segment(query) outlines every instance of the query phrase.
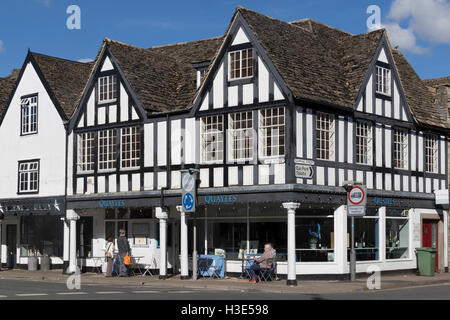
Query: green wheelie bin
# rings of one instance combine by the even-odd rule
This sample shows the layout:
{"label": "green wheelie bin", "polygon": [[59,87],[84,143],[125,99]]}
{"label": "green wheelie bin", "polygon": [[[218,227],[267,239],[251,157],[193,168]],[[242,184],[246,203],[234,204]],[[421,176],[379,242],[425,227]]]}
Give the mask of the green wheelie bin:
{"label": "green wheelie bin", "polygon": [[434,248],[416,248],[418,263],[419,274],[422,276],[434,276],[435,266],[435,261],[436,249]]}

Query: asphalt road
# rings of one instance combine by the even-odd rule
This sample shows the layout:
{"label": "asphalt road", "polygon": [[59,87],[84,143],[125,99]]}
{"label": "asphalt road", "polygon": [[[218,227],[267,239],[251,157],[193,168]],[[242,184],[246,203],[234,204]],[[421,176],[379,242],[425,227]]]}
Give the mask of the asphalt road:
{"label": "asphalt road", "polygon": [[307,294],[277,293],[229,291],[204,289],[170,288],[158,288],[145,286],[123,286],[82,284],[80,290],[69,290],[65,283],[21,280],[0,280],[0,301],[11,300],[127,300],[232,300],[332,300],[340,299],[372,300],[450,300],[450,285],[439,285],[410,288],[349,293],[331,294]]}

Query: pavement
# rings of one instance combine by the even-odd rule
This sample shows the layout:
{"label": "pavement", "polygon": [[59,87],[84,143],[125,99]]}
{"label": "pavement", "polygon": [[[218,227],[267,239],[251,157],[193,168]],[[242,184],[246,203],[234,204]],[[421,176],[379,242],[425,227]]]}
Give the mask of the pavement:
{"label": "pavement", "polygon": [[[284,280],[251,284],[245,279],[234,278],[218,279],[200,278],[196,280],[181,280],[179,276],[173,276],[161,281],[158,276],[134,276],[126,278],[115,277],[107,279],[103,274],[89,273],[82,273],[80,279],[81,285],[113,287],[130,287],[148,290],[155,288],[159,290],[178,290],[183,289],[190,290],[205,289],[211,291],[230,291],[246,293],[291,293],[315,295],[351,293],[374,291],[367,288],[367,280],[369,276],[365,274],[358,275],[356,281],[340,280],[306,279],[298,280],[298,286],[287,286]],[[380,286],[382,287],[378,291],[438,285],[443,286],[450,285],[450,273],[439,273],[432,277],[418,276],[412,271],[391,273],[381,273]],[[50,283],[66,284],[69,276],[64,274],[59,270],[42,271],[8,270],[3,269],[0,273],[0,290],[5,280],[17,280]]]}

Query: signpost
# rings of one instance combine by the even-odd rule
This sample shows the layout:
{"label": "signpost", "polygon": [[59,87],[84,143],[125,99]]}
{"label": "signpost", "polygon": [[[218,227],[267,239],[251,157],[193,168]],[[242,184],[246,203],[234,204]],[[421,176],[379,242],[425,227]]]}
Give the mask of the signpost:
{"label": "signpost", "polygon": [[193,261],[193,280],[197,280],[197,264],[196,231],[196,220],[195,215],[197,199],[197,173],[200,171],[196,169],[190,169],[188,170],[182,170],[182,196],[181,200],[183,209],[185,213],[194,213],[193,234],[193,255],[192,253]]}
{"label": "signpost", "polygon": [[354,220],[355,216],[360,217],[365,216],[365,211],[367,199],[367,194],[365,186],[359,183],[346,183],[347,197],[347,215],[351,217],[351,241],[350,264],[350,277],[351,281],[355,281],[356,277],[356,256],[354,244],[355,240],[354,229]]}

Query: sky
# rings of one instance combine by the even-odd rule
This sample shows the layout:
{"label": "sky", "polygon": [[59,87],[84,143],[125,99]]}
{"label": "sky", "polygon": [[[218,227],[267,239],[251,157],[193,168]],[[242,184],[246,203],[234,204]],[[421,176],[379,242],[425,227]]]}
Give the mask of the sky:
{"label": "sky", "polygon": [[[146,48],[161,45],[202,39],[224,35],[237,6],[242,6],[284,21],[291,21],[306,18],[311,18],[354,34],[369,32],[367,20],[372,22],[370,28],[386,27],[392,45],[399,47],[422,79],[450,76],[450,0],[277,0],[253,0],[249,1],[221,0],[164,0],[120,0],[1,0],[0,5],[0,77],[8,76],[13,68],[21,68],[28,50],[77,61],[87,61],[94,59],[105,37]],[[66,21],[73,22],[73,11],[66,12],[71,5],[77,5],[80,9],[80,29],[69,29]],[[380,9],[380,20],[372,19],[373,11],[367,13],[368,7],[375,5]]]}

